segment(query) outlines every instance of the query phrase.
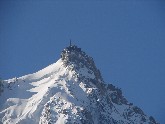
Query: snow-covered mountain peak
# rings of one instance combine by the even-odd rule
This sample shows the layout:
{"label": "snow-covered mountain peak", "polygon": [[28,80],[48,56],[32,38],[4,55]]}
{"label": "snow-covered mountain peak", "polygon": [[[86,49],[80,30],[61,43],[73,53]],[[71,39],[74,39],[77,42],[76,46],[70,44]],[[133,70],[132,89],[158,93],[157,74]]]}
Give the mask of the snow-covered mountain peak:
{"label": "snow-covered mountain peak", "polygon": [[26,75],[18,78],[9,79],[4,81],[0,83],[0,123],[7,124],[30,124],[28,123],[37,124],[102,124],[158,124],[153,117],[147,116],[139,107],[135,106],[127,101],[123,95],[121,89],[116,87],[111,84],[105,83],[102,78],[100,72],[96,67],[92,57],[89,56],[79,48],[76,46],[69,46],[62,51],[60,59],[56,63],[52,64],[45,68],[35,73]]}
{"label": "snow-covered mountain peak", "polygon": [[65,67],[69,68],[70,70],[74,70],[81,75],[78,76],[78,77],[81,81],[85,75],[90,75],[90,78],[97,80],[99,82],[103,82],[103,79],[100,72],[97,68],[94,62],[93,58],[88,55],[83,51],[81,49],[74,45],[72,47],[72,45],[68,47],[67,47],[63,50],[61,54],[61,58],[63,62]]}

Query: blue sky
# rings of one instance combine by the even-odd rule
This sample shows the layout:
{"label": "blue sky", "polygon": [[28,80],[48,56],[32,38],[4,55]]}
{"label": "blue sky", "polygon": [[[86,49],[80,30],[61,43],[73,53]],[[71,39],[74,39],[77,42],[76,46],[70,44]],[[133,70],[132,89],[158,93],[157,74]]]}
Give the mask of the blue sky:
{"label": "blue sky", "polygon": [[0,0],[0,55],[1,59],[0,64],[0,77],[4,79],[21,76],[35,72],[55,62],[59,59],[61,51],[69,44],[70,37],[74,43],[80,47],[89,55],[93,57],[97,66],[100,70],[105,81],[121,88],[126,98],[131,102],[143,109],[146,114],[154,116],[161,124],[165,123],[164,114],[165,116],[165,44],[165,2],[162,0],[113,0],[109,1],[105,0],[76,1],[48,1],[40,0],[35,1]]}

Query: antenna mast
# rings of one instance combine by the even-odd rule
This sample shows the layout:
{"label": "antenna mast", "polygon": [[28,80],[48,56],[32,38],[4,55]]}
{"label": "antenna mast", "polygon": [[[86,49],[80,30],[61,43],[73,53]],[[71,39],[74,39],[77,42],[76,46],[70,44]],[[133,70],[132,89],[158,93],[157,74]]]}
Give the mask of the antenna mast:
{"label": "antenna mast", "polygon": [[71,42],[71,38],[70,41],[70,46],[72,46]]}

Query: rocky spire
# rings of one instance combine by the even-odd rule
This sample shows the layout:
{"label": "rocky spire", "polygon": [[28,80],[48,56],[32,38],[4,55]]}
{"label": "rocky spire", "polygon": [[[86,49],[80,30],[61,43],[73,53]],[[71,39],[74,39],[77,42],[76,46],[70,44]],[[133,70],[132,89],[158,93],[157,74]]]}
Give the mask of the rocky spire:
{"label": "rocky spire", "polygon": [[61,59],[62,59],[65,66],[68,67],[71,65],[74,65],[74,69],[76,70],[80,70],[78,69],[86,67],[90,72],[91,70],[91,73],[94,73],[96,80],[102,82],[103,80],[99,70],[96,67],[92,57],[88,56],[85,52],[80,49],[82,48],[79,48],[75,45],[70,45],[70,46],[65,48],[62,52],[61,55]]}

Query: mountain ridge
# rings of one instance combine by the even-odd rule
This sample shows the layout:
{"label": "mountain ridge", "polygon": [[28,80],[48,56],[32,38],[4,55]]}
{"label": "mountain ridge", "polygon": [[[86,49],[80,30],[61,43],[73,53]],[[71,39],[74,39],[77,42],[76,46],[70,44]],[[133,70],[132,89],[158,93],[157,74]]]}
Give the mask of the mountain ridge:
{"label": "mountain ridge", "polygon": [[102,77],[100,72],[95,65],[93,58],[89,56],[79,48],[75,45],[71,45],[65,48],[61,53],[61,57],[56,63],[52,64],[45,68],[35,73],[23,76],[19,78],[15,78],[4,81],[3,85],[4,89],[0,96],[1,100],[0,105],[4,105],[0,109],[0,121],[5,124],[10,123],[28,123],[53,124],[55,123],[60,124],[64,123],[71,124],[73,123],[80,124],[137,124],[141,123],[148,124],[158,124],[153,117],[149,117],[139,108],[128,102],[122,94],[122,90],[110,84],[105,83]]}

